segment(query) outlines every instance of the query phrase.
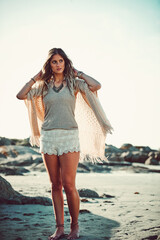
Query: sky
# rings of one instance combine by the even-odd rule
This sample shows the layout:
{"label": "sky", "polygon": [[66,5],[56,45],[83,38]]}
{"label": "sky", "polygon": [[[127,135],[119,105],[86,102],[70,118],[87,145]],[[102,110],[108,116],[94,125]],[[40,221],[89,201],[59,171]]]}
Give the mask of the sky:
{"label": "sky", "polygon": [[155,149],[160,149],[160,0],[61,0],[57,1],[53,0],[0,0],[0,64],[1,68],[0,91],[0,110],[1,114],[0,123],[0,136],[12,138],[27,138],[30,134],[30,129],[26,106],[23,100],[17,100],[16,95],[23,86],[36,74],[40,71],[46,59],[48,52],[51,48],[58,47],[62,48],[73,62],[74,67],[99,81],[102,86],[98,93],[101,104],[106,114],[114,129],[113,134],[107,134],[106,143],[119,147],[125,143],[130,143],[137,146],[148,146]]}

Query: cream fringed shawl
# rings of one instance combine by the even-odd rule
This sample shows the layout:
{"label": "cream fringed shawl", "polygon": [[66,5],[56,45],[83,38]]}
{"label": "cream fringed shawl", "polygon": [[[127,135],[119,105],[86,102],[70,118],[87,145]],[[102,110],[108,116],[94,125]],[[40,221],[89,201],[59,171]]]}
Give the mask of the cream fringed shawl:
{"label": "cream fringed shawl", "polygon": [[[97,92],[92,92],[89,88],[86,82],[82,81],[83,80],[76,79],[76,97],[75,118],[77,122],[79,131],[80,149],[81,149],[80,156],[80,160],[81,162],[85,161],[89,161],[94,163],[99,162],[107,161],[107,157],[105,155],[105,141],[107,133],[112,134],[113,129],[110,123],[105,114],[98,97]],[[33,86],[29,92],[26,99],[24,100],[28,111],[30,125],[31,129],[30,144],[33,146],[40,146],[40,140],[39,142],[41,128],[44,118],[44,113],[43,96],[47,93],[47,89],[45,92],[43,89],[44,81],[37,81]]]}

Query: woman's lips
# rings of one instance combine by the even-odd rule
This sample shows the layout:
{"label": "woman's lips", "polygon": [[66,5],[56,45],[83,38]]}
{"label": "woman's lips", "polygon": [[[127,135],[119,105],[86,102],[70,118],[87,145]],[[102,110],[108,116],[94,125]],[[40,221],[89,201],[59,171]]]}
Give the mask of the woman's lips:
{"label": "woman's lips", "polygon": [[58,71],[62,69],[61,68],[57,68]]}

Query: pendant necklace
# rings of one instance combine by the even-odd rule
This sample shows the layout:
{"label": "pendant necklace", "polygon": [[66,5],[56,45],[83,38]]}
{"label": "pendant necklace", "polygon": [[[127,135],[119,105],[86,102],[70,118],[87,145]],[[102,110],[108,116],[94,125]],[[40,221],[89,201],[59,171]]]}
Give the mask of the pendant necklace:
{"label": "pendant necklace", "polygon": [[64,79],[59,87],[54,86],[56,85],[53,86],[53,90],[58,93],[63,87],[63,83]]}

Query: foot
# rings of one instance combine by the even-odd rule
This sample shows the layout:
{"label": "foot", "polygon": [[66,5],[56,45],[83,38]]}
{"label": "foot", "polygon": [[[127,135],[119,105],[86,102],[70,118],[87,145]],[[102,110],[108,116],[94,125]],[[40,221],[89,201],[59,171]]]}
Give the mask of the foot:
{"label": "foot", "polygon": [[78,223],[74,223],[76,224],[71,224],[71,230],[67,238],[68,239],[78,239],[79,237],[79,228]]}
{"label": "foot", "polygon": [[64,224],[59,224],[61,225],[56,225],[56,229],[55,233],[48,238],[48,240],[57,240],[62,238],[62,236],[63,238],[65,234],[64,233]]}

